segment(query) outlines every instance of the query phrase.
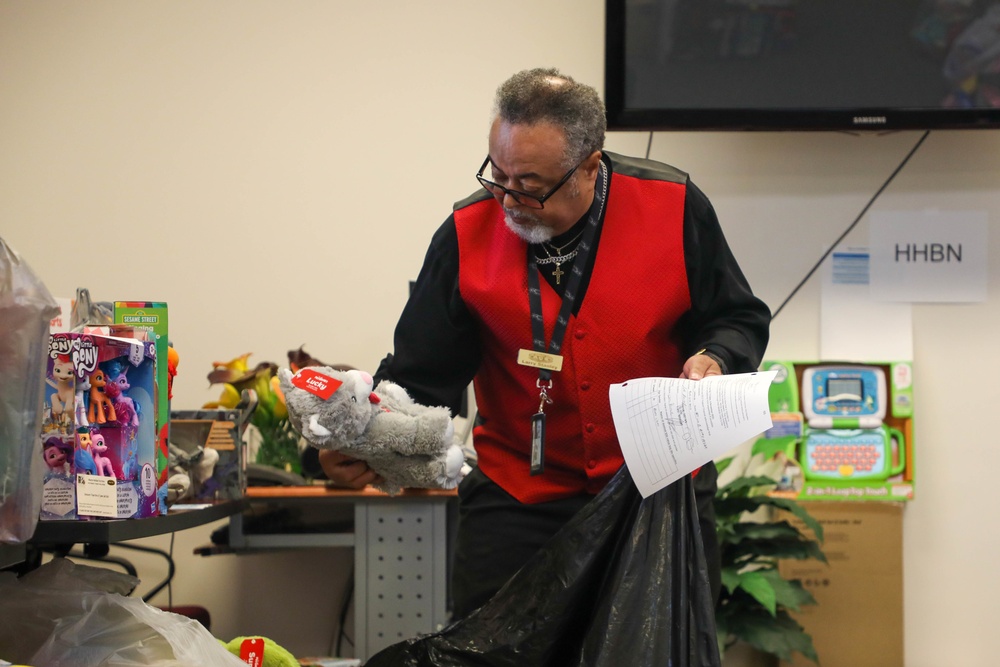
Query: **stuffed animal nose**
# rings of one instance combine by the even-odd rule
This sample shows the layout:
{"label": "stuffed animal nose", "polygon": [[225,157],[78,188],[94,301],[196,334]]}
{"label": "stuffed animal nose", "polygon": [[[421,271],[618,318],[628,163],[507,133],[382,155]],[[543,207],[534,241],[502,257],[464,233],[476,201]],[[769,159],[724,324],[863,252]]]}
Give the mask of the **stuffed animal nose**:
{"label": "stuffed animal nose", "polygon": [[369,401],[374,404],[379,404],[381,401],[380,397],[376,394],[377,393],[372,392],[369,397]]}

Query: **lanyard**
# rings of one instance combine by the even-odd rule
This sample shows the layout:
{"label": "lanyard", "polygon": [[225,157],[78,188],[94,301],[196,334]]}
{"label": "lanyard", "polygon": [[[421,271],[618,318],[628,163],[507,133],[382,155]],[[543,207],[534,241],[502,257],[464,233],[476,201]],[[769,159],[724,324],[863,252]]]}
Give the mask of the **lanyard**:
{"label": "lanyard", "polygon": [[[560,351],[582,278],[592,252],[597,229],[603,215],[609,178],[606,165],[601,161],[599,170],[603,186],[599,189],[595,188],[595,196],[588,213],[587,223],[580,242],[576,258],[571,267],[570,278],[562,297],[561,305],[548,347],[548,354],[558,355]],[[544,472],[544,458],[545,404],[553,402],[548,393],[552,386],[552,369],[540,368],[536,384],[540,393],[539,411],[532,417],[531,475],[536,475]],[[528,287],[529,305],[533,344],[535,352],[545,352],[546,348],[540,282],[536,259],[537,245],[529,245],[527,249]]]}

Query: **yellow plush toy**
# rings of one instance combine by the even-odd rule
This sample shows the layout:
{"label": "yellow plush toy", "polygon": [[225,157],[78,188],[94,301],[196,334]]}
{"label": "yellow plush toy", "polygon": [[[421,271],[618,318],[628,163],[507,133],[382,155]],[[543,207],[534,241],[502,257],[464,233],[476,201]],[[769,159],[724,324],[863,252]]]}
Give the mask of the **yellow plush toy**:
{"label": "yellow plush toy", "polygon": [[[255,666],[266,667],[300,667],[300,664],[292,654],[269,638],[257,636],[236,637],[227,643],[222,642],[230,652],[242,659],[246,659],[243,646],[245,642],[256,640],[262,643],[263,651],[263,662],[259,661],[259,654],[257,661],[247,663]],[[251,649],[248,643],[248,650],[260,650],[256,648]]]}

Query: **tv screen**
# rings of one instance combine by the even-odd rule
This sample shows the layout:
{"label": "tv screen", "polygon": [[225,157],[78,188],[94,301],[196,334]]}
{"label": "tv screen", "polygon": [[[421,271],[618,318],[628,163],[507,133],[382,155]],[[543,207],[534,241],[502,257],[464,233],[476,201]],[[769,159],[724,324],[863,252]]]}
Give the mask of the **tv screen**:
{"label": "tv screen", "polygon": [[977,0],[607,0],[605,93],[610,129],[825,130],[882,129],[1000,128],[1000,2]]}

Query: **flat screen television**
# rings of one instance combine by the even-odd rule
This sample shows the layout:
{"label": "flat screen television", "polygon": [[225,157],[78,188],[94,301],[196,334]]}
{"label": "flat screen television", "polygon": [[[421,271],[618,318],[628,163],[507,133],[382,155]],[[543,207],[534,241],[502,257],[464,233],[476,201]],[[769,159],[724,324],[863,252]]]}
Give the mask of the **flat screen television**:
{"label": "flat screen television", "polygon": [[868,130],[971,128],[1000,128],[1000,0],[606,0],[606,48],[605,95],[610,129],[683,130]]}

